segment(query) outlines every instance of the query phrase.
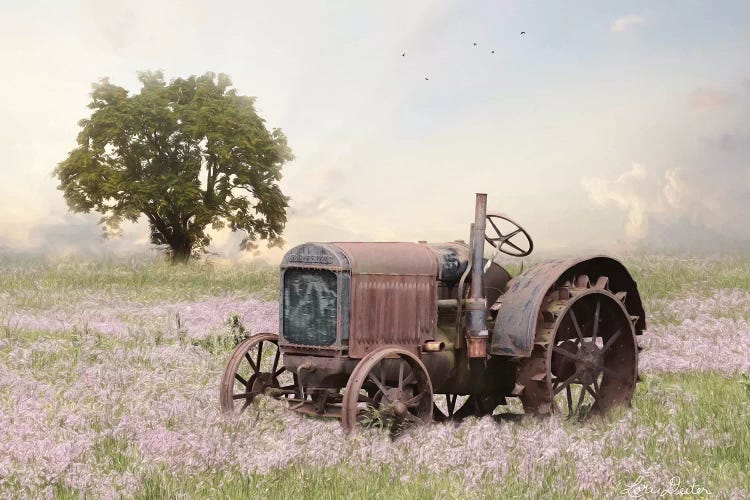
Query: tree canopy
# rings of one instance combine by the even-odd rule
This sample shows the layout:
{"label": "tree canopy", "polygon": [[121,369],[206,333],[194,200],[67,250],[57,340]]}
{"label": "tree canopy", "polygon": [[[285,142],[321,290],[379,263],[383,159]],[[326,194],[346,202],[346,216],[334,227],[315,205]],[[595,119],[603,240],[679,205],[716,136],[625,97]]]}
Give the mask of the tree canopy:
{"label": "tree canopy", "polygon": [[243,248],[255,248],[257,239],[267,240],[270,246],[282,244],[281,234],[285,225],[288,199],[279,188],[282,164],[294,158],[280,129],[268,130],[254,107],[255,98],[237,94],[228,75],[211,73],[165,81],[162,72],[143,72],[138,75],[142,88],[138,94],[130,95],[127,90],[104,79],[92,85],[90,117],[80,121],[81,130],[77,138],[77,146],[53,171],[69,207],[74,212],[100,212],[105,232],[117,233],[123,221],[136,221],[145,214],[151,227],[151,243],[168,246],[174,262],[185,261],[211,243],[206,227],[244,231]]}

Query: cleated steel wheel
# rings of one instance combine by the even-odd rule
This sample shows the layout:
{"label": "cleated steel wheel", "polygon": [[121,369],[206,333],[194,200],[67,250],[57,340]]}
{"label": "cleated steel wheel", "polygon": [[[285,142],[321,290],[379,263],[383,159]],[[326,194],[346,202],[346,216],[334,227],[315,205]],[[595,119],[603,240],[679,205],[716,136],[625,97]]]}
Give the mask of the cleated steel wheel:
{"label": "cleated steel wheel", "polygon": [[387,429],[394,436],[399,434],[408,427],[429,423],[432,419],[433,397],[431,382],[425,366],[415,355],[404,349],[396,347],[385,347],[370,353],[357,364],[349,379],[344,393],[342,405],[342,425],[347,433],[361,427],[381,427]]}
{"label": "cleated steel wheel", "polygon": [[592,415],[603,415],[616,406],[629,405],[636,385],[638,351],[633,324],[637,317],[630,317],[624,305],[625,293],[611,293],[607,288],[607,278],[601,278],[592,286],[587,276],[580,276],[571,283],[566,283],[550,293],[542,307],[532,355],[520,362],[517,382],[522,390],[519,395],[526,412],[541,415],[555,413],[582,420]]}
{"label": "cleated steel wheel", "polygon": [[233,352],[228,362],[223,375],[220,387],[220,400],[222,411],[226,413],[243,413],[250,405],[255,397],[261,394],[265,394],[278,399],[293,396],[296,392],[296,377],[283,366],[280,350],[278,346],[278,335],[271,333],[262,333],[254,335],[239,344]]}

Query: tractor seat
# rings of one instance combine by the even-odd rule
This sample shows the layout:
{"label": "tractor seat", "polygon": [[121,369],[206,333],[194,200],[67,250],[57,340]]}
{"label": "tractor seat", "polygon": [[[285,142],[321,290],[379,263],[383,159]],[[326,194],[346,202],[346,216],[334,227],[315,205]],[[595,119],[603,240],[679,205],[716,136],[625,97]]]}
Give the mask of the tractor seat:
{"label": "tractor seat", "polygon": [[487,308],[489,309],[506,290],[507,285],[511,278],[511,277],[507,270],[495,262],[493,261],[490,266],[484,274],[484,284]]}

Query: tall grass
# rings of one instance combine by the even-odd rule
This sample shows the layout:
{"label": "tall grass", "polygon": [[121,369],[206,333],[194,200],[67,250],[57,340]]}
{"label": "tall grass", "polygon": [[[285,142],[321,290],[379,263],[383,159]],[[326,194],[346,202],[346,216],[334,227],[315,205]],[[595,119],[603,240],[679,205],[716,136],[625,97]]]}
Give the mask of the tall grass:
{"label": "tall grass", "polygon": [[[0,299],[16,307],[41,308],[94,298],[126,300],[140,302],[193,300],[217,295],[232,294],[253,295],[270,301],[278,298],[278,267],[219,263],[209,260],[174,266],[159,257],[103,258],[96,260],[69,259],[61,260],[48,257],[15,256],[0,254]],[[704,295],[716,289],[736,288],[750,291],[750,258],[741,256],[718,258],[709,258],[649,255],[634,255],[622,259],[638,283],[641,295],[650,301],[679,295],[692,294]],[[509,261],[505,263],[513,276],[520,271],[519,261]]]}
{"label": "tall grass", "polygon": [[[750,394],[745,377],[714,372],[648,373],[635,394],[633,408],[602,421],[583,424],[527,419],[521,422],[469,421],[456,428],[436,425],[396,443],[376,434],[346,441],[335,425],[273,413],[273,408],[230,422],[217,414],[216,385],[232,343],[206,338],[186,338],[159,322],[142,330],[132,317],[133,331],[119,336],[88,328],[85,316],[79,329],[29,329],[3,319],[5,314],[45,315],[48,308],[62,308],[72,303],[96,301],[107,310],[119,308],[121,302],[170,302],[198,300],[220,295],[252,295],[275,301],[278,294],[278,269],[245,265],[225,266],[209,262],[176,267],[154,258],[55,261],[51,259],[0,256],[0,438],[0,493],[26,497],[87,498],[104,491],[145,498],[494,498],[502,497],[561,498],[617,496],[641,477],[654,488],[665,488],[672,477],[699,484],[719,498],[750,496]],[[683,309],[701,309],[680,297],[705,296],[725,287],[750,290],[750,258],[707,259],[641,255],[624,258],[648,304],[666,303],[664,315],[684,319]],[[732,315],[744,319],[748,309],[732,294],[725,299],[712,299],[716,310],[734,307]],[[695,314],[715,316],[710,307]],[[164,335],[151,336],[152,326]]]}
{"label": "tall grass", "polygon": [[719,258],[646,255],[637,255],[623,259],[624,263],[638,283],[640,294],[649,300],[661,299],[677,295],[692,294],[704,296],[718,289],[735,289],[750,290],[750,257],[742,256],[728,256]]}
{"label": "tall grass", "polygon": [[[511,461],[509,472],[500,482],[487,477],[471,485],[466,485],[464,471],[448,471],[436,464],[435,471],[401,469],[374,461],[365,469],[341,464],[334,467],[298,464],[264,473],[242,473],[231,465],[219,470],[176,473],[166,468],[143,473],[134,497],[146,499],[179,498],[350,499],[373,498],[415,499],[452,498],[577,498],[626,497],[628,487],[639,482],[651,488],[668,491],[677,479],[684,488],[692,484],[704,491],[700,497],[743,498],[750,490],[750,430],[746,424],[750,401],[740,380],[712,374],[673,374],[650,377],[639,386],[630,418],[623,424],[622,413],[606,421],[587,424],[581,433],[580,424],[564,424],[568,432],[585,434],[587,427],[593,437],[608,427],[618,425],[623,437],[616,443],[588,457],[576,458],[573,453],[562,452],[555,461],[545,461],[542,472],[530,475],[522,470],[521,457]],[[108,438],[94,445],[92,458],[108,465],[108,471],[119,473],[136,470],[139,457],[126,442]],[[615,469],[609,471],[612,477],[600,477],[601,485],[582,488],[580,474],[585,460],[618,463],[637,460],[641,467],[624,474]],[[497,426],[515,426],[520,433],[540,425],[529,419],[521,423],[501,422]],[[55,486],[56,492],[66,498],[74,498],[81,493],[60,483]],[[477,449],[473,451],[480,467],[486,467],[491,458],[486,450]],[[552,440],[555,436],[538,433],[537,440]],[[455,453],[467,453],[464,448]]]}
{"label": "tall grass", "polygon": [[269,300],[276,298],[278,287],[278,269],[242,264],[231,265],[214,263],[210,261],[192,262],[187,265],[171,265],[162,258],[136,257],[125,259],[108,258],[91,261],[73,259],[61,261],[43,257],[36,258],[0,255],[0,298],[14,306],[26,308],[41,308],[84,300],[97,299],[115,299],[140,302],[193,300],[210,296],[230,294],[253,295]]}

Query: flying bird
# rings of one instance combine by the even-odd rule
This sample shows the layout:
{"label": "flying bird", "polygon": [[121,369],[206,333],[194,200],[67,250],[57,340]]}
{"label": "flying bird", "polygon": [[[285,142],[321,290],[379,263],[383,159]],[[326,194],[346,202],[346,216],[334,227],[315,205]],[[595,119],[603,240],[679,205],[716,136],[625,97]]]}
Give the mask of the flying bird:
{"label": "flying bird", "polygon": [[494,54],[495,52],[496,51],[492,50],[491,53]]}
{"label": "flying bird", "polygon": [[425,77],[426,82],[428,80],[430,79],[427,77]]}
{"label": "flying bird", "polygon": [[524,31],[523,31],[519,34],[524,35],[527,33]]}
{"label": "flying bird", "polygon": [[405,53],[406,52],[402,53],[402,57],[405,57]]}
{"label": "flying bird", "polygon": [[473,46],[475,46],[476,48],[477,44],[476,41],[475,43],[474,41]]}

